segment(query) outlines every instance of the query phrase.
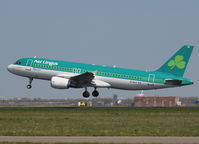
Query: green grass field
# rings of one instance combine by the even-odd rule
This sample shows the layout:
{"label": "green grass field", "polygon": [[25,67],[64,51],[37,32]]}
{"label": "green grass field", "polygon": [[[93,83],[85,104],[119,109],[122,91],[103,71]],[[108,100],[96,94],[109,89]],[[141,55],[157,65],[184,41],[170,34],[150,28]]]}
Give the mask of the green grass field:
{"label": "green grass field", "polygon": [[[29,143],[29,142],[0,142],[0,144],[71,144],[71,143]],[[72,144],[109,144],[109,143],[72,143]],[[125,143],[117,143],[117,144],[125,144]],[[110,144],[111,144],[111,143]]]}
{"label": "green grass field", "polygon": [[[22,142],[0,142],[0,144],[72,144],[70,143],[36,143]],[[74,144],[109,144],[109,143],[71,143]],[[124,143],[116,143],[119,144],[126,144]],[[113,144],[111,142],[110,144]]]}
{"label": "green grass field", "polygon": [[199,136],[199,109],[45,109],[41,110],[37,109],[28,110],[18,109],[20,110],[13,109],[8,110],[0,110],[0,135],[5,136],[9,135],[10,136],[14,135],[19,136]]}

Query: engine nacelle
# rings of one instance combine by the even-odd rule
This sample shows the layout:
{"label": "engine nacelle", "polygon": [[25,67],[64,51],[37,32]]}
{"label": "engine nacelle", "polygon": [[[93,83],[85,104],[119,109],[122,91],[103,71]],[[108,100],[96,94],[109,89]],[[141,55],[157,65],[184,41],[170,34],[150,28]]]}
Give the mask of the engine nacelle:
{"label": "engine nacelle", "polygon": [[69,79],[58,77],[52,77],[51,80],[51,87],[58,89],[68,89],[69,87]]}

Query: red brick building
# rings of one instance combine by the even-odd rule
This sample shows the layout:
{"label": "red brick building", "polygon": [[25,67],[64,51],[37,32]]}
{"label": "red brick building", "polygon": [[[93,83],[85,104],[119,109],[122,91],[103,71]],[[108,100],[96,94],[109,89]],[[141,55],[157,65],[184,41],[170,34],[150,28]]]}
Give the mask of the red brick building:
{"label": "red brick building", "polygon": [[139,107],[168,107],[177,106],[177,102],[179,102],[179,99],[180,98],[171,96],[167,97],[145,97],[137,96],[135,97],[134,98],[134,106]]}

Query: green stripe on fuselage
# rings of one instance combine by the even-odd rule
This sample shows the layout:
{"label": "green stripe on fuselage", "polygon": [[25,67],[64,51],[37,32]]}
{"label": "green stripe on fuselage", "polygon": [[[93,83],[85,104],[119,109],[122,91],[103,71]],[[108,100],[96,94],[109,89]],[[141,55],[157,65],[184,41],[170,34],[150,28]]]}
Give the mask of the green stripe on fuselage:
{"label": "green stripe on fuselage", "polygon": [[62,61],[46,59],[38,58],[25,58],[18,60],[20,61],[20,65],[27,66],[31,66],[35,68],[40,68],[48,70],[53,70],[67,72],[80,73],[91,72],[96,71],[96,75],[99,76],[115,78],[123,79],[140,81],[149,82],[159,83],[163,84],[165,83],[165,79],[179,79],[188,82],[183,82],[186,83],[186,84],[190,82],[191,80],[180,77],[177,77],[173,75],[155,71],[151,71],[149,72],[136,70],[120,68],[116,67],[103,66],[87,64],[71,62]]}

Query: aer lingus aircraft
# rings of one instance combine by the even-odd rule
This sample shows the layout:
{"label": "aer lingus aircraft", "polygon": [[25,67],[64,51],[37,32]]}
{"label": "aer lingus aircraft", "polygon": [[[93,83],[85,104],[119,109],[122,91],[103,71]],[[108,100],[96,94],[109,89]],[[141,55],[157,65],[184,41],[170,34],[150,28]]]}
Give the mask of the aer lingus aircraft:
{"label": "aer lingus aircraft", "polygon": [[14,63],[8,66],[8,71],[12,73],[20,76],[29,78],[29,83],[27,86],[28,90],[32,87],[31,84],[33,79],[49,80],[53,88],[61,89],[76,88],[85,88],[85,91],[83,93],[83,97],[89,98],[90,94],[87,90],[88,87],[94,87],[92,94],[96,98],[99,94],[96,88],[110,88],[128,90],[146,90],[166,88],[177,87],[193,84],[193,82],[191,79],[183,78],[184,73],[191,55],[192,51],[194,47],[189,45],[185,45],[179,50],[164,64],[158,69],[154,71],[143,71],[128,69],[114,67],[102,66],[70,62],[54,60],[39,58],[23,58],[18,60]]}

